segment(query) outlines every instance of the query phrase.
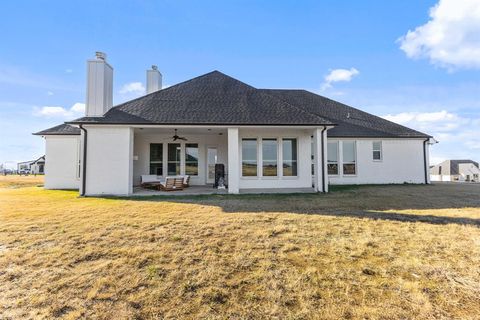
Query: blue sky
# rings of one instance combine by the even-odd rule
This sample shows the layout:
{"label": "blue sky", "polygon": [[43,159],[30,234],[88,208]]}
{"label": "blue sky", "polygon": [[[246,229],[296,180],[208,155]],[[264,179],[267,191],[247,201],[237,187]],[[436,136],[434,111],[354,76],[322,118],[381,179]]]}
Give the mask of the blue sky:
{"label": "blue sky", "polygon": [[171,85],[216,69],[257,87],[276,88],[304,88],[434,135],[441,142],[431,148],[432,163],[449,158],[480,158],[480,2],[475,0],[388,1],[102,1],[37,1],[3,2],[0,6],[0,130],[0,163],[33,159],[44,153],[44,141],[30,134],[79,116],[85,99],[86,60],[94,57],[95,51],[105,51],[114,69],[114,104],[142,95],[146,69],[156,63],[164,76],[164,84]]}

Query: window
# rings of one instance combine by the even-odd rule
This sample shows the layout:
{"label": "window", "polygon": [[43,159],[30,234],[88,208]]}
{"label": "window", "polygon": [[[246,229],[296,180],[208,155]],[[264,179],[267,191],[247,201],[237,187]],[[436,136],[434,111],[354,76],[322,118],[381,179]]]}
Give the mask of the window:
{"label": "window", "polygon": [[327,149],[327,164],[328,174],[331,175],[338,175],[338,142],[328,142]]}
{"label": "window", "polygon": [[311,173],[313,177],[315,175],[315,171],[314,166],[315,168],[314,161],[314,143],[313,136],[311,136]]}
{"label": "window", "polygon": [[187,143],[186,145],[185,143],[185,174],[188,175],[197,176],[198,174],[198,144],[191,144]]}
{"label": "window", "polygon": [[344,141],[343,144],[343,174],[346,175],[355,175],[356,173],[356,143],[353,141]]}
{"label": "window", "polygon": [[293,138],[287,138],[282,140],[283,168],[283,176],[297,176],[297,140]]}
{"label": "window", "polygon": [[80,140],[80,138],[77,143],[77,175],[77,179],[80,179],[81,175],[81,168],[82,164],[81,162],[82,148],[82,144]]}
{"label": "window", "polygon": [[372,143],[373,147],[373,154],[372,154],[374,162],[375,161],[381,161],[382,159],[382,142],[380,141],[375,141]]}
{"label": "window", "polygon": [[151,144],[150,145],[150,174],[155,175],[163,175],[163,144],[159,144],[153,143]]}
{"label": "window", "polygon": [[169,143],[168,146],[168,161],[167,165],[168,169],[168,175],[180,175],[180,161],[181,149],[180,144],[176,143]]}
{"label": "window", "polygon": [[277,139],[262,139],[262,155],[263,161],[262,172],[263,176],[277,176]]}
{"label": "window", "polygon": [[439,175],[443,174],[442,173],[442,166],[439,166]]}
{"label": "window", "polygon": [[242,139],[242,176],[257,176],[257,139]]}

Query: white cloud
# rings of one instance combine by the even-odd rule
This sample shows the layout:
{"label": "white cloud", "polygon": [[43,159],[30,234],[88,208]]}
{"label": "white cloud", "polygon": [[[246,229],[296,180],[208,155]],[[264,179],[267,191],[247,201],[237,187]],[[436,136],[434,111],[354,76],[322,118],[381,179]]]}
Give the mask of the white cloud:
{"label": "white cloud", "polygon": [[324,90],[328,88],[332,87],[332,83],[339,82],[347,82],[351,81],[353,77],[359,74],[358,70],[354,68],[349,68],[351,69],[337,69],[331,70],[329,74],[325,76],[324,81],[324,82],[321,89]]}
{"label": "white cloud", "polygon": [[78,103],[78,102],[76,103],[72,106],[70,110],[73,112],[80,113],[85,113],[85,107],[86,107],[84,103]]}
{"label": "white cloud", "polygon": [[434,152],[431,158],[431,163],[436,163],[446,159],[463,158],[477,153],[480,148],[480,139],[479,130],[480,118],[469,118],[463,117],[458,114],[444,110],[433,112],[404,112],[396,114],[389,114],[382,117],[388,120],[412,128],[431,135],[442,144],[442,151],[441,155]]}
{"label": "white cloud", "polygon": [[38,117],[55,118],[71,118],[80,117],[84,115],[85,109],[85,104],[81,103],[75,103],[69,110],[63,107],[57,106],[52,106],[34,107],[33,114]]}
{"label": "white cloud", "polygon": [[49,96],[53,96],[55,94],[51,91],[47,91],[47,95]]}
{"label": "white cloud", "polygon": [[423,130],[427,131],[428,130],[438,132],[446,132],[454,130],[471,121],[460,117],[456,114],[444,110],[436,112],[426,112],[422,113],[418,112],[405,112],[392,115],[390,114],[382,117],[388,120],[404,125],[408,125],[417,128],[421,131]]}
{"label": "white cloud", "polygon": [[66,68],[65,73],[71,73],[74,71],[71,69],[67,69]]}
{"label": "white cloud", "polygon": [[141,82],[132,82],[124,85],[122,87],[119,92],[121,94],[136,94],[140,95],[145,93],[145,88]]}
{"label": "white cloud", "polygon": [[412,31],[410,30],[398,40],[401,48],[409,58],[428,58],[433,64],[450,69],[461,68],[480,68],[480,0],[440,0],[435,6],[430,9],[430,19],[427,23],[416,28]]}

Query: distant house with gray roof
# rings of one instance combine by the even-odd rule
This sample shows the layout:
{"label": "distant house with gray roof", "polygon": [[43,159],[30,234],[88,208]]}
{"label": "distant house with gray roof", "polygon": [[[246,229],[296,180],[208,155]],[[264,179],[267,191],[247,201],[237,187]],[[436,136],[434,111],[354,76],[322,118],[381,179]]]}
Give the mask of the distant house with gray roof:
{"label": "distant house with gray roof", "polygon": [[441,163],[431,167],[430,169],[431,181],[456,181],[479,182],[480,171],[478,162],[470,160],[446,160]]}

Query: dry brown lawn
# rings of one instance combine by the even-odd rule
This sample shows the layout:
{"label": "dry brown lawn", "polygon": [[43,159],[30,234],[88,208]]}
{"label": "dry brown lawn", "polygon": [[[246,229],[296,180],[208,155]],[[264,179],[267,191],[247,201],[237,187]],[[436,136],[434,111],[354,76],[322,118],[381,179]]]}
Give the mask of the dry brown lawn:
{"label": "dry brown lawn", "polygon": [[5,175],[7,176],[0,175],[0,188],[17,188],[33,186],[43,186],[44,175],[30,175],[26,176],[12,175]]}
{"label": "dry brown lawn", "polygon": [[371,186],[343,188],[326,195],[210,196],[206,197],[121,199],[79,198],[74,191],[47,191],[35,186],[39,182],[7,182],[0,177],[0,319],[49,319],[58,317],[68,319],[228,319],[339,319],[479,319],[480,313],[480,185],[454,184],[423,186]]}

